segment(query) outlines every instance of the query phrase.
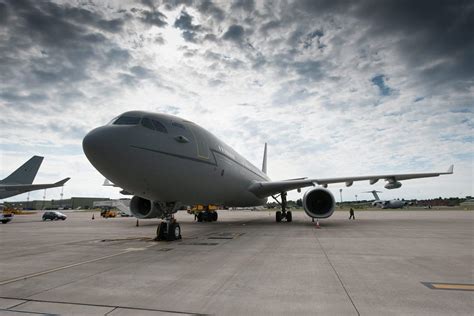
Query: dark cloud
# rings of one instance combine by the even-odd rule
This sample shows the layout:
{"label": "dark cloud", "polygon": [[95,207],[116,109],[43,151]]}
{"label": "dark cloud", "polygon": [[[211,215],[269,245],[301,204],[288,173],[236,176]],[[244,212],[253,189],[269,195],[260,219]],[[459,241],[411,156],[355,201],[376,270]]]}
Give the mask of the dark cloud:
{"label": "dark cloud", "polygon": [[244,34],[244,30],[242,26],[238,25],[231,25],[225,33],[224,32],[223,38],[227,40],[231,40],[237,42],[241,42],[243,38]]}
{"label": "dark cloud", "polygon": [[[116,33],[122,32],[126,19],[108,19],[100,12],[42,1],[19,1],[8,1],[4,4],[7,8],[11,23],[6,24],[2,31],[2,40],[0,44],[0,78],[2,82],[2,90],[9,92],[0,94],[0,100],[8,104],[13,102],[22,103],[29,102],[33,105],[43,102],[47,98],[58,106],[70,106],[71,102],[66,102],[67,97],[63,92],[68,91],[70,97],[74,95],[78,98],[85,97],[79,90],[79,83],[94,80],[94,72],[99,71],[103,73],[110,70],[111,66],[126,65],[131,57],[128,51],[117,46],[109,37]],[[61,105],[55,102],[65,102]]]}
{"label": "dark cloud", "polygon": [[5,24],[7,23],[8,15],[8,8],[6,4],[0,2],[0,25]]}
{"label": "dark cloud", "polygon": [[211,16],[218,21],[223,21],[225,16],[224,11],[213,3],[211,0],[201,0],[197,6],[197,8],[202,14]]}
{"label": "dark cloud", "polygon": [[174,24],[174,28],[175,27],[182,30],[182,35],[185,40],[191,42],[196,42],[196,38],[197,34],[201,29],[201,25],[195,25],[192,23],[193,17],[183,10],[180,15],[176,20]]}
{"label": "dark cloud", "polygon": [[254,0],[234,0],[232,4],[232,8],[235,9],[235,8],[242,9],[246,11],[251,12],[255,9],[255,4]]}
{"label": "dark cloud", "polygon": [[474,5],[468,0],[434,2],[429,0],[412,1],[406,0],[389,0],[385,1],[369,0],[353,2],[339,0],[333,1],[304,0],[295,2],[294,11],[290,8],[285,18],[290,21],[303,21],[326,16],[338,16],[343,20],[348,18],[355,19],[362,28],[366,30],[365,37],[360,39],[360,45],[368,45],[377,38],[390,39],[393,46],[406,62],[407,66],[425,81],[433,86],[455,83],[462,86],[468,80],[472,82],[474,75],[474,65],[472,58],[474,51]]}
{"label": "dark cloud", "polygon": [[192,21],[193,17],[183,10],[180,15],[176,20],[174,24],[175,27],[180,29],[183,30],[194,31],[199,29],[201,27],[198,25],[193,25]]}
{"label": "dark cloud", "polygon": [[166,19],[166,15],[165,15],[158,10],[153,7],[153,9],[152,10],[148,10],[136,8],[132,8],[130,11],[135,14],[139,15],[138,19],[143,23],[147,25],[161,27],[163,27],[167,25]]}

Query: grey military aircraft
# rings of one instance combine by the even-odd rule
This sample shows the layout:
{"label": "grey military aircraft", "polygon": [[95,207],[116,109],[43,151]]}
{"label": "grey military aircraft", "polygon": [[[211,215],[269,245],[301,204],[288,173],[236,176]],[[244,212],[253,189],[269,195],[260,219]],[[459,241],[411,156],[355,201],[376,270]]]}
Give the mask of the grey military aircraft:
{"label": "grey military aircraft", "polygon": [[381,200],[378,195],[377,193],[381,193],[381,191],[371,190],[373,191],[368,191],[363,193],[371,193],[373,194],[375,199],[372,203],[372,206],[381,207],[379,208],[386,209],[395,209],[402,208],[411,204],[408,201],[396,199],[390,200]]}
{"label": "grey military aircraft", "polygon": [[101,174],[128,193],[134,195],[130,204],[131,213],[138,218],[160,218],[165,220],[157,228],[157,239],[175,240],[182,237],[179,224],[174,219],[173,214],[184,205],[221,205],[231,207],[243,207],[264,205],[269,197],[273,197],[281,204],[281,210],[276,211],[276,221],[292,221],[292,213],[286,209],[286,195],[288,191],[318,185],[320,186],[310,189],[304,194],[303,204],[306,214],[313,218],[328,218],[333,214],[335,207],[334,195],[326,189],[328,184],[341,183],[350,186],[356,181],[368,180],[371,185],[385,178],[387,190],[401,187],[400,180],[429,177],[453,173],[452,167],[446,172],[377,175],[367,176],[332,178],[302,178],[279,181],[271,181],[266,173],[267,157],[265,148],[262,169],[257,168],[226,144],[208,131],[194,123],[176,116],[138,111],[129,111],[115,118],[108,124],[90,131],[83,140],[83,149],[90,162]]}
{"label": "grey military aircraft", "polygon": [[31,158],[7,177],[0,181],[0,199],[4,199],[13,196],[31,191],[50,188],[63,186],[70,178],[66,178],[62,180],[55,183],[47,184],[32,184],[33,181],[40,167],[44,157],[34,156]]}

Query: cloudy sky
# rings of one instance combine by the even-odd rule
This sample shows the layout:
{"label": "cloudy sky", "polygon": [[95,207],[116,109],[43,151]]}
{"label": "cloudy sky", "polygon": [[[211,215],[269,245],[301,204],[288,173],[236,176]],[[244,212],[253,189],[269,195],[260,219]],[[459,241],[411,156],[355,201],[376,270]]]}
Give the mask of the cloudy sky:
{"label": "cloudy sky", "polygon": [[[82,151],[81,140],[88,131],[107,122],[122,112],[135,109],[169,113],[186,118],[208,129],[256,165],[260,167],[264,141],[269,143],[268,173],[273,180],[300,177],[332,177],[397,172],[443,171],[455,163],[455,175],[431,179],[406,181],[400,190],[384,190],[382,181],[371,187],[365,182],[343,189],[343,199],[370,198],[360,192],[370,189],[382,189],[384,198],[423,198],[473,195],[474,5],[472,1],[326,1],[209,1],[178,0],[174,1],[40,1],[0,0],[0,178],[4,177],[34,154],[46,156],[34,183],[57,181],[67,176],[72,178],[64,189],[64,196],[92,196],[121,197],[117,189],[102,187],[103,177],[89,164]],[[60,188],[47,191],[47,199],[59,199]],[[333,185],[329,187],[338,198],[340,185]],[[31,192],[30,199],[43,198],[41,192]],[[25,193],[9,200],[26,200]],[[302,196],[295,192],[289,196],[293,199]]]}

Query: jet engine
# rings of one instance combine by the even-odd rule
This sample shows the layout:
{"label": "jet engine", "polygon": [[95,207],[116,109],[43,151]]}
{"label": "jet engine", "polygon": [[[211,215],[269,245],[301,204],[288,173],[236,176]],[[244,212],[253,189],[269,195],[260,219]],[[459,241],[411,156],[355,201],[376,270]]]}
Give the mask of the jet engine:
{"label": "jet engine", "polygon": [[159,204],[151,201],[147,199],[142,198],[138,196],[134,196],[131,200],[130,205],[130,211],[135,217],[140,219],[159,218],[163,217],[164,213]]}
{"label": "jet engine", "polygon": [[403,184],[397,181],[393,181],[388,183],[384,186],[386,189],[396,189],[401,187],[402,185]]}
{"label": "jet engine", "polygon": [[326,218],[330,217],[333,213],[335,208],[335,201],[334,197],[331,192],[323,188],[316,188],[309,190],[304,194],[303,201],[303,206],[305,211],[307,215],[313,218]]}

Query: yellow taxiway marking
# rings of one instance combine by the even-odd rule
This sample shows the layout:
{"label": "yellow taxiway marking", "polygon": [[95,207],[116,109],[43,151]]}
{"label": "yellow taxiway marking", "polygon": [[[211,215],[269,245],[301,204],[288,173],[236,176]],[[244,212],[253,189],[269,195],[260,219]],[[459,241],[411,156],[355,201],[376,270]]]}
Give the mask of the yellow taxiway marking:
{"label": "yellow taxiway marking", "polygon": [[439,289],[452,289],[467,290],[474,291],[474,285],[468,284],[439,284],[436,283],[432,284],[434,288]]}
{"label": "yellow taxiway marking", "polygon": [[445,283],[439,283],[423,282],[426,286],[432,289],[451,290],[453,290],[474,291],[474,284],[465,284]]}
{"label": "yellow taxiway marking", "polygon": [[35,277],[54,272],[74,267],[81,265],[98,261],[110,258],[131,252],[136,251],[143,250],[146,248],[127,248],[126,250],[121,252],[106,256],[101,257],[94,259],[89,260],[63,266],[40,272],[30,274],[3,281],[0,282],[0,286],[3,285],[19,281],[24,280]]}

